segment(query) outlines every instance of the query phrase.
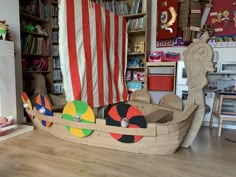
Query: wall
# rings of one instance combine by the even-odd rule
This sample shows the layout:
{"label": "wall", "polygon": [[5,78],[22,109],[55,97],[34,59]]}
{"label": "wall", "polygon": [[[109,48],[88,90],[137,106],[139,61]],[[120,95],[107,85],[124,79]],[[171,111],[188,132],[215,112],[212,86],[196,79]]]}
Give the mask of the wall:
{"label": "wall", "polygon": [[21,53],[20,34],[20,29],[19,10],[19,0],[10,0],[8,1],[4,0],[0,0],[0,5],[1,3],[0,10],[0,20],[6,20],[6,22],[9,26],[10,34],[11,32],[12,39],[15,45],[16,52],[15,61],[16,76],[16,80],[17,94],[16,92],[17,98],[17,119],[19,123],[22,122],[23,122],[23,111],[22,104],[21,100],[20,95],[22,91],[22,78],[21,59]]}
{"label": "wall", "polygon": [[[151,35],[151,50],[154,51],[159,50],[163,50],[167,52],[170,51],[170,52],[173,51],[182,53],[185,49],[185,47],[180,47],[162,48],[156,48],[156,25],[157,7],[157,0],[152,0],[152,20],[151,18],[152,23],[151,30],[152,28]],[[219,59],[223,61],[236,61],[236,56],[234,50],[236,48],[213,48],[213,50],[218,51],[219,55]]]}

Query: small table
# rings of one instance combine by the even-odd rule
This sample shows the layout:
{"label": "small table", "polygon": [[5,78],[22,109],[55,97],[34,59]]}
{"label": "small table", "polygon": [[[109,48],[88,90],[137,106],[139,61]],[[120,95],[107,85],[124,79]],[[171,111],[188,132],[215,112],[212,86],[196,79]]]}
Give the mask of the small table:
{"label": "small table", "polygon": [[214,101],[212,113],[210,121],[210,125],[208,126],[212,127],[212,125],[214,117],[218,118],[219,119],[218,126],[218,136],[221,136],[222,126],[223,121],[236,121],[236,112],[222,112],[222,106],[224,99],[235,99],[236,101],[236,92],[216,92],[215,98]]}

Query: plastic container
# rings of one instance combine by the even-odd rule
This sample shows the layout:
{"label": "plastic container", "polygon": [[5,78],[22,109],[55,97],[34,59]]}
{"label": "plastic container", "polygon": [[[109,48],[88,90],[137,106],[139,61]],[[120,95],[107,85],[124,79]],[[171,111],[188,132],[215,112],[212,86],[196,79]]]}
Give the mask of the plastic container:
{"label": "plastic container", "polygon": [[174,76],[166,75],[149,75],[148,78],[148,89],[152,91],[173,91],[174,85]]}

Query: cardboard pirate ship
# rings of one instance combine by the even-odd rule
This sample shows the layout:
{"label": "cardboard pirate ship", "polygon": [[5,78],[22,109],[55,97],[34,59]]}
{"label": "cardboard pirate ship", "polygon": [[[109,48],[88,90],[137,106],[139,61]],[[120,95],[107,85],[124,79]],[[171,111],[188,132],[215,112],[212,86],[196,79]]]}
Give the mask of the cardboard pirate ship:
{"label": "cardboard pirate ship", "polygon": [[150,98],[146,92],[142,91],[135,92],[131,97],[130,101],[113,106],[108,112],[106,119],[95,117],[93,110],[86,103],[77,100],[68,102],[64,108],[62,113],[53,113],[49,102],[46,95],[37,95],[35,108],[33,108],[27,95],[22,94],[22,98],[27,112],[31,116],[34,126],[59,138],[69,141],[98,147],[148,154],[172,154],[181,146],[186,147],[190,146],[195,138],[201,126],[204,117],[205,109],[204,96],[202,90],[207,83],[206,73],[213,70],[212,58],[213,54],[212,48],[206,43],[209,38],[208,33],[205,33],[200,40],[190,45],[184,53],[184,58],[188,79],[187,83],[189,88],[189,94],[186,108],[182,111],[182,102],[177,96],[173,94],[163,97],[159,105],[150,103]]}

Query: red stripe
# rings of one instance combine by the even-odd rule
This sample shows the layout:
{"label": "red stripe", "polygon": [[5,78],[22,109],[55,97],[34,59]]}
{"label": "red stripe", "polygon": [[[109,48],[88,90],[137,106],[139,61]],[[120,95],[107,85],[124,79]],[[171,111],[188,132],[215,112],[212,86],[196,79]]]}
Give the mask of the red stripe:
{"label": "red stripe", "polygon": [[115,23],[114,30],[114,45],[115,43],[114,50],[115,50],[114,55],[115,59],[114,57],[114,78],[115,84],[116,98],[116,102],[120,102],[120,98],[118,86],[119,84],[119,77],[120,73],[119,66],[120,68],[119,59],[119,49],[118,51],[119,47],[119,17],[120,16],[116,15],[114,17],[114,25]]}
{"label": "red stripe", "polygon": [[96,30],[97,36],[96,34],[97,57],[97,64],[99,64],[99,66],[97,66],[98,82],[98,91],[99,105],[103,106],[104,104],[104,80],[103,73],[104,69],[103,62],[103,42],[102,25],[101,16],[101,6],[96,4],[95,6],[96,20]]}
{"label": "red stripe", "polygon": [[127,25],[126,20],[127,19],[123,18],[123,22],[122,37],[122,66],[123,82],[123,100],[127,100],[128,96],[127,88],[125,82],[124,77],[125,79],[125,72],[124,72],[126,57],[126,38],[127,30],[126,26],[127,28],[126,23]]}
{"label": "red stripe", "polygon": [[110,11],[106,10],[105,11],[106,20],[105,25],[105,36],[106,46],[106,50],[107,58],[106,56],[107,62],[108,78],[108,104],[112,104],[113,102],[112,84],[111,70],[110,57],[110,24],[111,26],[110,21]]}
{"label": "red stripe", "polygon": [[22,97],[25,102],[29,99],[27,94],[25,93],[27,92],[22,92],[21,97],[22,95]]}
{"label": "red stripe", "polygon": [[79,70],[77,61],[76,44],[75,25],[74,6],[74,0],[68,0],[66,1],[67,19],[67,28],[68,44],[69,62],[70,67],[71,79],[72,87],[73,91],[74,99],[81,99],[81,87]]}
{"label": "red stripe", "polygon": [[94,104],[93,101],[93,90],[92,65],[91,47],[90,27],[89,8],[88,3],[89,5],[89,1],[87,0],[82,0],[82,18],[83,34],[84,50],[85,54],[85,58],[86,64],[85,63],[86,70],[86,74],[87,92],[87,102],[92,108]]}

